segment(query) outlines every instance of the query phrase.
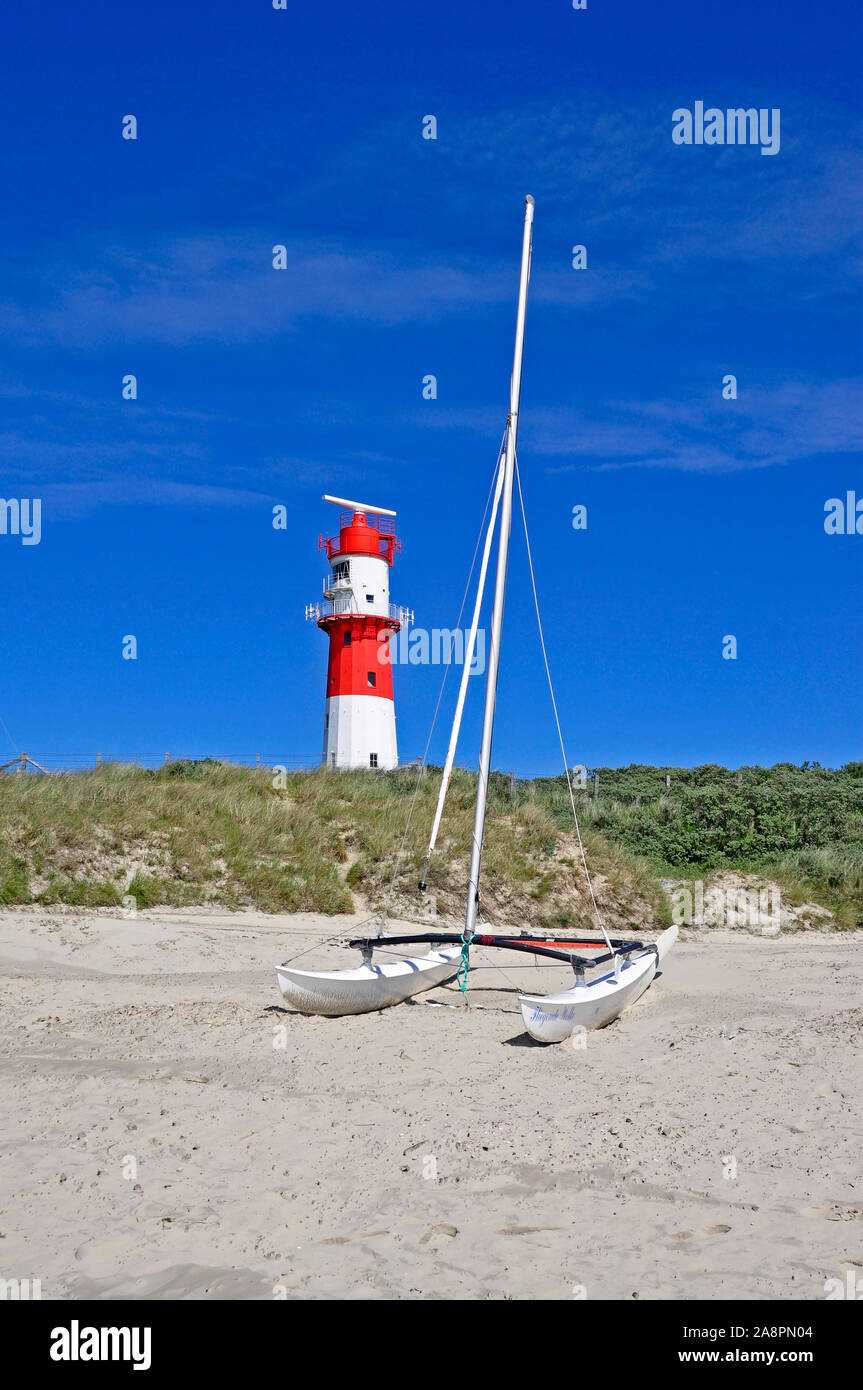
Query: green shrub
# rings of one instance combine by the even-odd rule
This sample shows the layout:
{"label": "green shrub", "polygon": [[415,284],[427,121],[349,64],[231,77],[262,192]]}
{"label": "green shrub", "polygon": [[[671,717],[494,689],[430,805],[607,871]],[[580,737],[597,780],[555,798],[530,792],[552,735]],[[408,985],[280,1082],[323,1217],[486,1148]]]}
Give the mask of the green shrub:
{"label": "green shrub", "polygon": [[[333,775],[324,769],[287,774],[285,788],[274,787],[272,773],[203,759],[180,761],[153,770],[111,763],[87,773],[0,777],[0,903],[28,903],[34,877],[49,879],[38,901],[112,906],[119,902],[128,859],[147,864],[128,887],[143,907],[211,902],[281,911],[352,911],[352,889],[376,907],[384,903],[401,852],[396,887],[405,903],[420,877],[441,771],[430,766],[419,780],[414,766],[383,774],[361,771]],[[726,868],[772,875],[800,902],[808,896],[833,910],[841,926],[863,923],[863,762],[832,770],[813,763],[729,770],[709,763],[692,769],[653,767],[599,768],[599,795],[594,800],[591,783],[574,791],[590,866],[609,879],[623,910],[640,898],[661,922],[668,916],[658,876],[697,877]],[[581,868],[565,777],[518,780],[497,772],[490,777],[483,869],[484,907],[563,924],[582,912],[572,885]],[[461,912],[473,826],[476,773],[455,768],[428,883],[443,910]]]}

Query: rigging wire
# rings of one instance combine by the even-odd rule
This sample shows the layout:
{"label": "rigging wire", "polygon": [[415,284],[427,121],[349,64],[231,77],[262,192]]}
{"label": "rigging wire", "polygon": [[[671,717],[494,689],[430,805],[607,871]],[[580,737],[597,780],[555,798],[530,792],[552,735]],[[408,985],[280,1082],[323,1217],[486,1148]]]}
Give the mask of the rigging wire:
{"label": "rigging wire", "polygon": [[[410,805],[403,835],[384,905],[382,916],[385,922],[397,877],[400,870],[408,834],[431,743],[439,712],[450,667],[449,660],[445,667],[424,751],[418,765],[416,782]],[[485,525],[486,518],[493,491],[507,432],[505,429],[489,487],[482,519],[479,529],[469,572],[456,623],[456,631],[459,627],[467,600]]]}
{"label": "rigging wire", "polygon": [[515,461],[515,475],[517,484],[526,545],[529,569],[540,642],[563,762],[572,812],[576,830],[579,848],[595,917],[609,950],[614,957],[615,953],[599,912],[587,863],[574,799],[572,783],[553,686],[547,654],[540,612],[524,503],[517,458],[516,454]]}
{"label": "rigging wire", "polygon": [[[312,952],[337,943],[341,943],[344,939],[344,933],[339,933],[321,941],[315,941],[310,946],[287,959],[281,965],[290,965]],[[378,919],[375,915],[360,920],[356,925],[357,929]]]}
{"label": "rigging wire", "polygon": [[0,715],[0,724],[3,728],[12,747],[14,752],[21,751],[17,749],[15,744],[3,718]]}
{"label": "rigging wire", "polygon": [[503,485],[505,469],[503,449],[500,451],[494,484],[494,497],[484,543],[470,628],[463,655],[462,672],[447,752],[443,767],[434,817],[419,886],[421,893],[425,888],[430,864],[436,845],[455,758],[473,661],[480,614],[484,597],[488,566]]}

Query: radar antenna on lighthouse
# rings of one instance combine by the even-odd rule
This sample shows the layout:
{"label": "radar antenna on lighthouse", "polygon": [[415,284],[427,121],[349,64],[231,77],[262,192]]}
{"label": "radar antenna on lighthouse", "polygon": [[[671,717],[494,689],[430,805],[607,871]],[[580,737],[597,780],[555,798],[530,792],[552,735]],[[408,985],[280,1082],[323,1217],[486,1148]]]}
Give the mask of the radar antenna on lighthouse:
{"label": "radar antenna on lighthouse", "polygon": [[401,542],[395,537],[394,511],[324,494],[323,500],[343,507],[337,536],[320,536],[318,548],[325,548],[332,572],[323,581],[323,603],[315,602],[306,607],[306,617],[313,620],[330,638],[322,763],[334,769],[368,768],[386,770],[398,766],[398,761],[389,639],[413,618],[412,612],[389,602],[389,571]]}

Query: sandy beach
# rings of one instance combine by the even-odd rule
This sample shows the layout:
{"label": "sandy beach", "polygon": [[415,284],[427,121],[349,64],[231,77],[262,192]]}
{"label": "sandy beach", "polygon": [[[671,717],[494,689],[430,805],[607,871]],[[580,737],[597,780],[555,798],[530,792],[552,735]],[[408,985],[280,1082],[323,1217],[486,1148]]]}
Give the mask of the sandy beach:
{"label": "sandy beach", "polygon": [[0,912],[2,1132],[0,1159],[0,1277],[41,1279],[42,1298],[661,1299],[822,1299],[826,1280],[862,1272],[859,1093],[863,935],[807,932],[771,939],[743,932],[692,932],[674,948],[662,976],[632,1009],[581,1047],[535,1045],[523,1032],[515,988],[559,988],[561,972],[477,954],[468,1008],[452,985],[382,1013],[342,1019],[307,1018],[284,1009],[272,968],[325,936],[349,934],[358,919],[154,909],[133,919],[97,912],[35,908]]}

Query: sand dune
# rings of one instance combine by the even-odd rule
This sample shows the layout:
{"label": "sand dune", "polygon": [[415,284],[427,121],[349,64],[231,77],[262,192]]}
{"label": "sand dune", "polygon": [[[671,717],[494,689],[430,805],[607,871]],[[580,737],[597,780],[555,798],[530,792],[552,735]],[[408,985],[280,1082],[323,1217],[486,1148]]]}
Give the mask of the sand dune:
{"label": "sand dune", "polygon": [[351,931],[357,919],[155,910],[130,920],[92,913],[37,909],[0,912],[2,1143],[0,1162],[0,1278],[41,1278],[44,1298],[721,1298],[823,1299],[825,1280],[863,1269],[858,1121],[863,935],[804,933],[772,939],[715,931],[678,943],[663,974],[638,1004],[583,1048],[535,1046],[524,1034],[514,991],[559,986],[562,973],[478,952],[468,1009],[453,985],[381,1014],[330,1020],[285,1011],[271,967],[324,937]]}

